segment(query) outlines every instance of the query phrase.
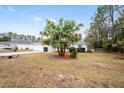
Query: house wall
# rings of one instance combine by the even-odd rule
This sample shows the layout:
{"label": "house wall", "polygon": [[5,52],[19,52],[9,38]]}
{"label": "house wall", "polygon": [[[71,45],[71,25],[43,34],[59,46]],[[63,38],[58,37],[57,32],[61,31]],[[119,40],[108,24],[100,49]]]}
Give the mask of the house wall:
{"label": "house wall", "polygon": [[8,44],[0,44],[0,50],[3,50],[5,48],[10,48]]}
{"label": "house wall", "polygon": [[[85,52],[88,50],[87,45],[83,44],[81,45],[80,46],[83,48],[85,48]],[[70,46],[71,47],[79,48],[79,46],[79,45],[75,44]]]}
{"label": "house wall", "polygon": [[[52,47],[53,46],[42,45],[39,43],[25,44],[23,44],[11,43],[12,44],[6,43],[9,44],[11,48],[19,47],[17,48],[20,49],[26,49],[27,48],[34,51],[39,51],[44,52],[43,48],[46,47],[48,48],[48,52],[52,52],[57,50]],[[79,48],[79,45],[78,44],[75,44],[70,46],[71,47]],[[84,50],[87,51],[87,45],[83,44],[83,45],[80,46],[86,49]],[[0,48],[1,49],[5,47],[8,47],[6,46],[1,45]],[[68,51],[68,50],[69,49],[65,50]]]}
{"label": "house wall", "polygon": [[31,45],[19,44],[18,44],[15,46],[19,48],[17,49],[26,49],[27,48],[31,50],[33,49],[33,46]]}
{"label": "house wall", "polygon": [[51,46],[43,45],[42,48],[42,52],[44,52],[43,48],[46,47],[48,48],[48,52],[54,52],[55,49]]}
{"label": "house wall", "polygon": [[2,49],[7,48],[9,47],[6,45],[0,44],[0,50],[4,50]]}
{"label": "house wall", "polygon": [[85,48],[85,52],[88,51],[87,45],[82,45],[81,47]]}
{"label": "house wall", "polygon": [[26,49],[27,48],[34,51],[39,51],[44,52],[43,48],[46,47],[48,48],[48,52],[53,52],[55,50],[50,46],[38,44],[27,44],[29,45],[22,44],[18,44],[15,46],[19,48],[17,49]]}
{"label": "house wall", "polygon": [[35,51],[43,51],[43,47],[39,44],[34,44],[36,45],[32,45],[32,49]]}

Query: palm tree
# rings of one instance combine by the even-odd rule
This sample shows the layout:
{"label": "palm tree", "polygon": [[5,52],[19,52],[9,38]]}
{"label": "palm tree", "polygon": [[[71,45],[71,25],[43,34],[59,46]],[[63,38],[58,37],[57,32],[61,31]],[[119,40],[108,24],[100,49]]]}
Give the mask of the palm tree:
{"label": "palm tree", "polygon": [[47,20],[47,23],[44,29],[40,34],[43,36],[45,36],[48,38],[46,39],[42,39],[42,44],[50,45],[56,48],[57,48],[57,49],[59,56],[63,56],[65,55],[65,51],[67,47],[73,43],[78,41],[79,39],[80,41],[80,36],[76,33],[74,32],[80,30],[80,27],[84,25],[80,23],[81,24],[76,24],[76,22],[72,20],[68,20],[60,19],[57,24],[56,22],[55,22],[51,20]]}

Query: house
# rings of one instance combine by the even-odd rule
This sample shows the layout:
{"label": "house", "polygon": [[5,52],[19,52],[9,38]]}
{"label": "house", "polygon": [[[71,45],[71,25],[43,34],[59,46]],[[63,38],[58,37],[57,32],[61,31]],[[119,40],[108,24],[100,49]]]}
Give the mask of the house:
{"label": "house", "polygon": [[[20,39],[12,39],[11,41],[1,42],[0,43],[0,50],[9,49],[13,49],[17,47],[20,51],[22,49],[23,51],[23,49],[35,51],[48,52],[52,52],[56,50],[56,49],[51,46],[45,45],[43,45],[39,42],[33,42],[28,40]],[[85,51],[87,51],[87,47],[86,43],[81,40],[77,42],[72,44],[70,47],[75,47],[76,49],[79,48],[85,48]],[[46,38],[45,36],[44,38]]]}
{"label": "house", "polygon": [[4,37],[6,35],[4,33],[0,33],[0,37]]}
{"label": "house", "polygon": [[5,49],[10,49],[9,43],[7,42],[0,42],[0,52],[3,51],[7,50]]}
{"label": "house", "polygon": [[[20,51],[22,48],[22,50],[26,49],[27,50],[37,51],[45,52],[52,52],[53,50],[54,49],[50,46],[45,45],[41,45],[41,43],[28,41],[29,40],[17,39],[12,39],[14,40],[4,42],[0,42],[0,50],[8,49],[9,48],[13,49],[17,47]],[[46,50],[44,51],[44,48],[46,48]]]}
{"label": "house", "polygon": [[87,44],[83,41],[79,41],[77,42],[72,44],[70,47],[73,47],[77,49],[78,48],[84,48],[86,53],[87,50],[88,52]]}
{"label": "house", "polygon": [[9,46],[14,47],[18,47],[18,49],[28,49],[34,51],[38,51],[45,52],[44,49],[45,46],[47,48],[46,52],[52,52],[53,48],[50,46],[40,44],[42,43],[37,42],[33,42],[26,40],[22,40],[18,39],[20,40],[13,40],[9,43],[12,44]]}
{"label": "house", "polygon": [[[9,49],[14,49],[16,47],[21,50],[22,49],[30,50],[35,51],[48,52],[52,52],[56,50],[51,46],[45,45],[40,44],[42,43],[34,43],[27,41],[22,42],[24,41],[22,40],[16,40],[16,43],[15,41],[5,42],[0,42],[0,50]],[[77,42],[71,45],[70,47],[81,48],[85,48],[85,51],[87,51],[87,45],[83,42],[79,42],[81,41]]]}

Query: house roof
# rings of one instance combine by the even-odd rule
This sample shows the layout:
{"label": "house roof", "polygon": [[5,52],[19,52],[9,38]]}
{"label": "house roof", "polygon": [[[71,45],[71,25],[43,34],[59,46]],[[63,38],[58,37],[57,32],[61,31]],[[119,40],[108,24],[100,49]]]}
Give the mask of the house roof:
{"label": "house roof", "polygon": [[75,43],[72,44],[75,45],[85,45],[87,44],[83,41],[79,41]]}
{"label": "house roof", "polygon": [[33,42],[28,40],[18,39],[14,39],[10,41],[8,41],[0,42],[0,44],[33,44]]}
{"label": "house roof", "polygon": [[4,33],[0,33],[0,36],[5,36],[5,34]]}
{"label": "house roof", "polygon": [[12,40],[8,43],[12,43],[21,44],[32,44],[33,42],[28,40],[18,39],[14,39]]}

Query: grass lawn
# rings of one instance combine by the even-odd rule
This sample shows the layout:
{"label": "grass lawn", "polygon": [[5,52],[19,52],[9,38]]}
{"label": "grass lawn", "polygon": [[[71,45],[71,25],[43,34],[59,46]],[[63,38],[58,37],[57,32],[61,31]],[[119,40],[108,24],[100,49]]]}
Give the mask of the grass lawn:
{"label": "grass lawn", "polygon": [[69,56],[65,56],[64,59],[57,56],[57,53],[38,53],[40,54],[35,54],[21,55],[16,58],[10,59],[0,58],[0,87],[124,87],[124,55],[111,53],[79,53],[77,59],[71,59],[67,57]]}

